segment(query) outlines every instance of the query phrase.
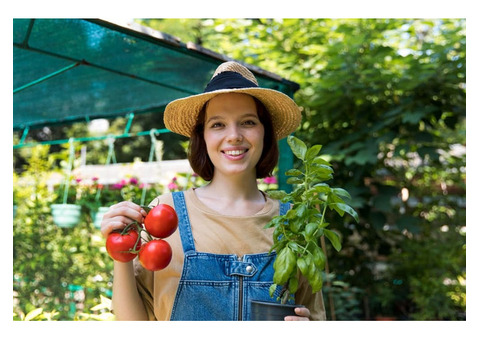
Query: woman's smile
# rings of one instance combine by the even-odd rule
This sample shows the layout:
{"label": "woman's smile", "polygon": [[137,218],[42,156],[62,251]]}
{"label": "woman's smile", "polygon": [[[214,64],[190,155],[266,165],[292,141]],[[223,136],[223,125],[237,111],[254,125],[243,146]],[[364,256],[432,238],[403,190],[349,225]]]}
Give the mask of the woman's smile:
{"label": "woman's smile", "polygon": [[246,148],[242,148],[244,149],[231,149],[223,150],[222,153],[224,153],[228,158],[233,160],[237,159],[241,159],[246,152],[248,152],[248,149]]}

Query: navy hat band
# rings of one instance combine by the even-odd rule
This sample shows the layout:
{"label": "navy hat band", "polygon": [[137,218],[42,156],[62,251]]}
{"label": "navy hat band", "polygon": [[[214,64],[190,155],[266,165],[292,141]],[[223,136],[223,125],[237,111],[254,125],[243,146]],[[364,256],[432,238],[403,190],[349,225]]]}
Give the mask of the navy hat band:
{"label": "navy hat band", "polygon": [[204,91],[204,93],[210,92],[218,90],[229,89],[250,88],[254,87],[258,87],[258,85],[251,81],[245,78],[240,74],[236,72],[230,71],[225,71],[220,73],[213,78],[211,80],[207,85]]}

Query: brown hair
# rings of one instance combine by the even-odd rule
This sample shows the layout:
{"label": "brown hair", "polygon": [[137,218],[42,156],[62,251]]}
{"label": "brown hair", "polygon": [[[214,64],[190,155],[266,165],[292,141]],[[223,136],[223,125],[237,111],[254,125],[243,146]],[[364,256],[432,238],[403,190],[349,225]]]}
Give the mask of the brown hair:
{"label": "brown hair", "polygon": [[[205,119],[207,102],[200,111],[195,125],[191,134],[188,153],[188,158],[191,166],[195,173],[207,181],[212,180],[214,172],[214,166],[208,155],[206,144],[204,138],[204,123]],[[271,175],[278,161],[279,152],[277,143],[270,114],[261,101],[254,97],[258,116],[260,121],[264,127],[264,144],[262,154],[259,161],[256,166],[256,178],[263,178]]]}

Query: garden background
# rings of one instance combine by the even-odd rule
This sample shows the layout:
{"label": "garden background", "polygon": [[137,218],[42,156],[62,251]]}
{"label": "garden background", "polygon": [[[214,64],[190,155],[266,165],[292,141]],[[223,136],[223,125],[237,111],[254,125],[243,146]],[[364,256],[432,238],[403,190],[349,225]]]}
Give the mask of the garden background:
{"label": "garden background", "polygon": [[[343,247],[340,253],[328,248],[329,272],[323,291],[329,320],[372,320],[386,318],[401,320],[464,320],[466,316],[466,22],[462,19],[425,20],[421,19],[157,19],[138,22],[246,63],[263,68],[301,85],[294,98],[304,111],[302,125],[295,134],[310,145],[323,144],[322,153],[334,166],[335,185],[346,189],[353,196],[350,203],[357,211],[361,221],[331,219],[331,225],[342,237]],[[143,192],[147,201],[162,192],[200,184],[199,179],[184,173],[173,176],[167,182],[146,187],[134,177],[127,176],[116,183],[105,185],[92,178],[71,178],[69,201],[82,205],[82,220],[75,228],[60,228],[53,223],[50,205],[63,200],[64,186],[50,183],[54,173],[66,176],[70,152],[69,144],[13,149],[13,195],[14,203],[13,238],[13,259],[14,319],[72,320],[111,319],[108,299],[111,295],[112,262],[105,251],[104,242],[94,224],[94,212],[97,207],[125,199],[140,202]],[[148,162],[151,143],[150,136],[115,140],[114,146],[115,162]],[[26,141],[30,142],[96,135],[87,122],[62,126],[48,126],[30,131]],[[77,168],[82,164],[104,164],[110,162],[109,145],[106,139],[75,144],[73,168]],[[185,158],[185,139],[173,134],[163,134],[157,156],[165,160]],[[131,131],[143,131],[163,126],[161,114],[141,114],[132,122]],[[105,134],[120,134],[127,123],[127,118],[110,119]],[[264,188],[275,187],[274,180],[268,178]],[[13,143],[19,143],[22,134],[15,132]]]}

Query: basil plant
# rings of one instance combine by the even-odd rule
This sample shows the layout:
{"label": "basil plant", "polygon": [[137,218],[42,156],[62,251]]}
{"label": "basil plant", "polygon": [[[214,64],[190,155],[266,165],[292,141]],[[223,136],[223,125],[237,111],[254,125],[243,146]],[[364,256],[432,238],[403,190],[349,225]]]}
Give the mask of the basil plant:
{"label": "basil plant", "polygon": [[282,190],[268,191],[269,196],[292,204],[291,209],[284,215],[274,217],[264,228],[274,228],[273,237],[274,244],[269,252],[276,251],[277,255],[274,265],[273,285],[269,288],[271,297],[278,286],[284,286],[279,300],[284,303],[297,291],[300,274],[306,278],[314,293],[320,291],[323,284],[322,273],[325,267],[326,257],[321,245],[322,237],[326,237],[338,252],[341,248],[340,236],[330,228],[325,216],[327,208],[336,212],[343,217],[346,213],[350,215],[358,222],[358,216],[355,210],[344,201],[351,198],[348,192],[344,189],[331,187],[325,182],[333,178],[333,170],[330,163],[319,156],[322,145],[315,145],[309,148],[297,137],[289,136],[287,141],[294,155],[302,161],[301,169],[291,169],[285,173],[288,177],[287,183],[293,185],[293,190],[289,193]]}

